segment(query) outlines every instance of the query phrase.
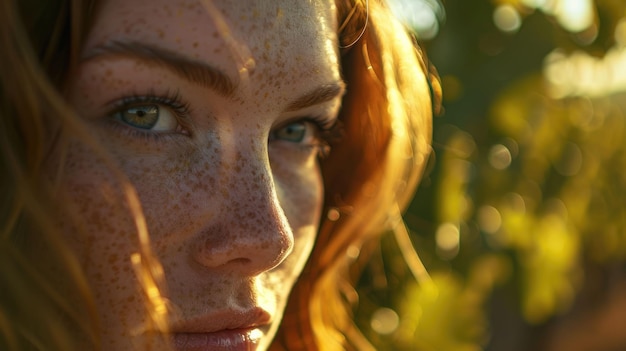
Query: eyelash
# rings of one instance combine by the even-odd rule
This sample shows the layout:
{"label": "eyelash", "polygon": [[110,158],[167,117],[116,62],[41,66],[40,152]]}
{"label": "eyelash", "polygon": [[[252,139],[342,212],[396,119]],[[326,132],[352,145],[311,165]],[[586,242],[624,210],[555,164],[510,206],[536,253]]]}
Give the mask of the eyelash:
{"label": "eyelash", "polygon": [[[135,94],[123,97],[111,103],[113,107],[107,115],[112,116],[127,109],[137,106],[148,104],[154,104],[163,106],[170,109],[174,114],[180,126],[185,132],[179,134],[189,134],[189,124],[188,117],[191,111],[189,104],[183,101],[178,91],[173,92],[169,91],[163,95],[159,95],[151,91],[145,95]],[[136,136],[153,139],[157,140],[164,137],[170,137],[176,135],[173,133],[157,133],[146,130],[142,130],[125,125],[111,119],[112,124],[116,127],[122,128],[126,132]]]}

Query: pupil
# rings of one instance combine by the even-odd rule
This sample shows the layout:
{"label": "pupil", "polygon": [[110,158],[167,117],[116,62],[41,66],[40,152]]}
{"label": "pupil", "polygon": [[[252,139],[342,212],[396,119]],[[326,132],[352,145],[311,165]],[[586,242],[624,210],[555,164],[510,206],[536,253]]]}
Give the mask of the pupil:
{"label": "pupil", "polygon": [[147,105],[145,106],[133,107],[121,112],[120,117],[122,121],[134,127],[145,129],[151,129],[158,123],[159,119],[159,110],[157,105]]}

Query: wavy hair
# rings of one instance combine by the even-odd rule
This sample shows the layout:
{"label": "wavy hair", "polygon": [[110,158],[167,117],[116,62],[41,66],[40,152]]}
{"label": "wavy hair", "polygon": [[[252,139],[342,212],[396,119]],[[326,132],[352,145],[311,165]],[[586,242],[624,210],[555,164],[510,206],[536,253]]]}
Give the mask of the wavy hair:
{"label": "wavy hair", "polygon": [[[0,145],[0,350],[63,350],[78,349],[80,345],[97,345],[97,318],[88,285],[75,256],[62,241],[55,219],[57,206],[51,184],[42,178],[44,162],[52,146],[59,138],[62,127],[69,130],[80,130],[80,125],[61,97],[63,77],[82,40],[89,10],[79,2],[47,2],[37,3],[27,0],[18,5],[12,1],[1,1],[0,9]],[[45,254],[45,258],[34,260],[29,252],[35,248]]]}
{"label": "wavy hair", "polygon": [[[412,197],[430,152],[432,115],[440,112],[441,88],[436,70],[428,64],[427,58],[404,28],[380,1],[368,0],[355,1],[337,0],[340,44],[342,51],[341,64],[347,87],[340,116],[343,126],[341,142],[333,146],[333,150],[322,164],[325,188],[325,213],[316,245],[305,269],[292,293],[279,334],[274,343],[275,350],[374,350],[354,325],[350,313],[355,297],[353,277],[349,274],[349,267],[362,265],[369,257],[364,252],[355,260],[349,250],[367,245],[376,245],[379,236],[392,230],[398,235],[405,235],[401,214]],[[425,272],[418,266],[413,273],[424,276]]]}

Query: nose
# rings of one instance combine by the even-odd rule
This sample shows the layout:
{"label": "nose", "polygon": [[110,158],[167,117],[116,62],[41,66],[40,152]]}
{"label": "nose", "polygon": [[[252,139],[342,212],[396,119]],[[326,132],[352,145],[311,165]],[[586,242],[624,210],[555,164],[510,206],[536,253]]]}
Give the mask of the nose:
{"label": "nose", "polygon": [[253,276],[276,267],[287,257],[293,248],[294,242],[292,230],[278,199],[269,163],[262,160],[249,160],[239,159],[234,167],[225,167],[231,171],[223,172],[219,191],[214,192],[220,195],[219,211],[210,225],[197,236],[193,255],[196,262],[207,268],[235,271],[248,276]]}

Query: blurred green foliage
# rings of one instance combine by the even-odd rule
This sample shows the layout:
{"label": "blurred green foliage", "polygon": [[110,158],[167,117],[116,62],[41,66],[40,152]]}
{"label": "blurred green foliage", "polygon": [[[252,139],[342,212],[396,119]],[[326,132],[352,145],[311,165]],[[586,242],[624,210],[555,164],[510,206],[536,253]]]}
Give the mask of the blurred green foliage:
{"label": "blurred green foliage", "polygon": [[[385,237],[381,252],[374,255],[364,274],[359,289],[360,302],[356,312],[357,323],[380,350],[472,351],[581,350],[606,351],[626,349],[626,265],[626,1],[618,0],[470,0],[444,0],[445,23],[438,23],[438,34],[424,43],[431,59],[438,68],[443,82],[445,113],[434,121],[433,157],[418,193],[405,217],[415,247],[431,277],[418,283],[405,266],[393,236]],[[437,12],[434,0],[427,3]]]}

